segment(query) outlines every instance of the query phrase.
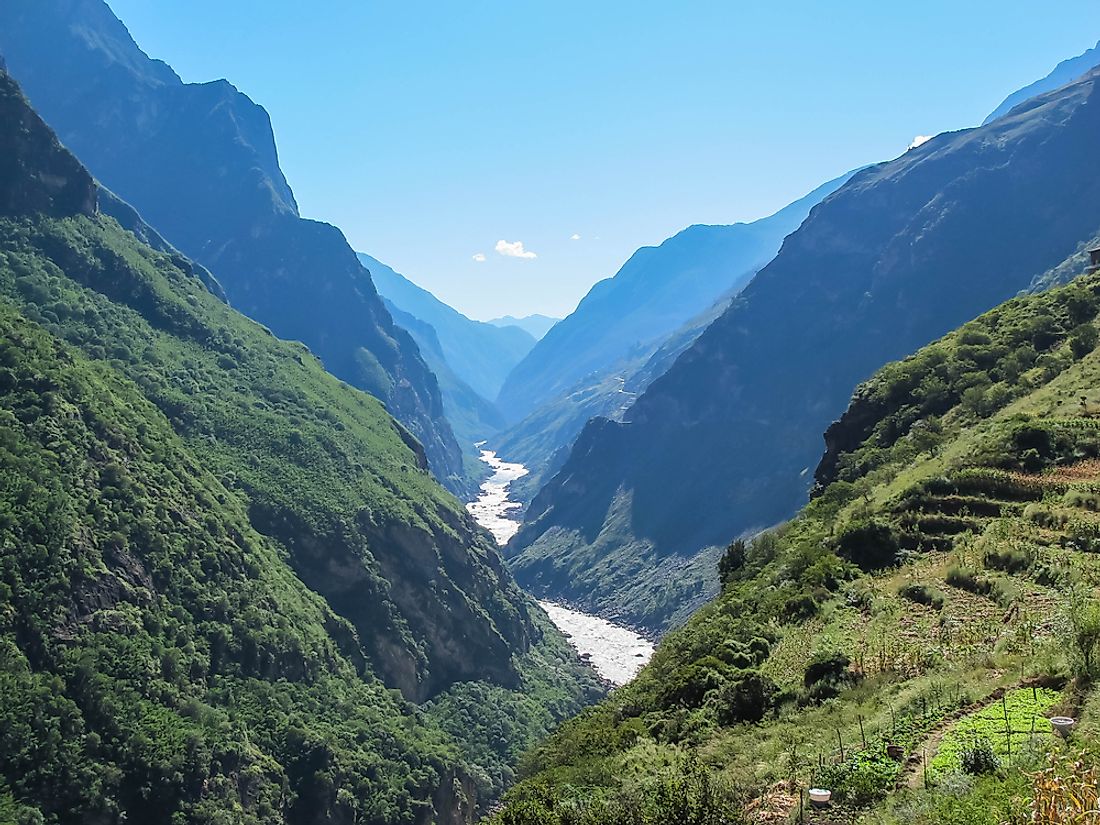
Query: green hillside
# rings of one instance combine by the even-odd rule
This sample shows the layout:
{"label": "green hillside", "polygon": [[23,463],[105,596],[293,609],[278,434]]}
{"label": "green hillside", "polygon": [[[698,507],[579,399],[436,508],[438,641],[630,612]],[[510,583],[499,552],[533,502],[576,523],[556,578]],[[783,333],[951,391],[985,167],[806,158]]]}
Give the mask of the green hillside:
{"label": "green hillside", "polygon": [[0,822],[233,822],[460,823],[508,782],[514,754],[599,693],[599,688],[546,618],[513,583],[490,539],[429,473],[422,448],[376,399],[334,379],[301,344],[284,342],[229,307],[207,287],[208,276],[172,249],[154,250],[96,210],[96,184],[28,106],[9,76],[0,75],[0,448]]}
{"label": "green hillside", "polygon": [[[857,390],[845,415],[830,428],[813,501],[788,525],[728,550],[720,564],[723,591],[683,627],[669,634],[638,679],[564,727],[527,757],[524,780],[512,793],[498,823],[797,822],[800,792],[814,785],[834,791],[834,806],[805,813],[805,822],[987,823],[1052,821],[1050,809],[1073,806],[1057,784],[1088,800],[1100,754],[1100,699],[1092,686],[1100,668],[1100,358],[1096,351],[1100,277],[1092,274],[1044,294],[1013,299],[900,362],[889,364]],[[1048,717],[1058,712],[1080,720],[1068,743],[1053,737]]]}

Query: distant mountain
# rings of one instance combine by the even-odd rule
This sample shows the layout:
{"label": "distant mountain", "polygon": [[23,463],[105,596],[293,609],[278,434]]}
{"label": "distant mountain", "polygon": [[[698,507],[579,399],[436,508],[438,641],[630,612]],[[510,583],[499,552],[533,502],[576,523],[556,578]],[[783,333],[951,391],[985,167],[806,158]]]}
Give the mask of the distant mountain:
{"label": "distant mountain", "polygon": [[[853,387],[887,361],[902,356],[1026,288],[1034,278],[1072,256],[1100,227],[1100,70],[1093,70],[1084,79],[1039,97],[983,127],[939,136],[891,161],[862,171],[820,204],[731,305],[637,400],[618,423],[599,418],[585,426],[562,469],[529,506],[525,525],[506,550],[518,579],[530,590],[659,629],[674,623],[715,588],[713,560],[727,541],[790,517],[804,500],[821,450],[819,433],[844,410]],[[978,362],[969,380],[984,393],[989,381]]]}
{"label": "distant mountain", "polygon": [[510,315],[503,316],[499,318],[491,319],[487,323],[502,327],[509,326],[516,326],[526,331],[537,340],[541,339],[561,319],[539,314],[533,314],[517,318]]}
{"label": "distant mountain", "polygon": [[[444,412],[466,455],[476,461],[479,452],[474,445],[485,440],[503,426],[503,420],[494,404],[475,391],[454,373],[444,353],[435,328],[430,324],[405,312],[388,300],[384,298],[387,307],[396,323],[409,332],[418,345],[421,354],[436,376],[443,396]],[[485,472],[485,464],[473,464],[467,474],[471,477],[477,477]]]}
{"label": "distant mountain", "polygon": [[691,226],[656,247],[645,247],[635,252],[614,277],[601,281],[592,288],[574,312],[554,326],[508,376],[498,398],[498,406],[509,422],[518,421],[546,402],[563,396],[588,375],[597,373],[634,352],[653,347],[699,313],[706,311],[720,296],[747,283],[754,273],[777,253],[784,237],[797,227],[816,203],[840,186],[850,175],[844,175],[822,186],[773,215],[751,223],[728,226]]}
{"label": "distant mountain", "polygon": [[1045,77],[1009,95],[986,119],[982,124],[985,125],[1009,112],[1014,107],[1038,95],[1058,88],[1079,78],[1100,64],[1100,43],[1078,56],[1061,62]]}
{"label": "distant mountain", "polygon": [[393,324],[369,277],[337,228],[301,218],[292,192],[280,169],[268,114],[224,80],[185,85],[169,66],[143,53],[103,0],[14,0],[0,4],[0,51],[33,104],[100,181],[137,209],[169,242],[212,271],[234,305],[282,337],[305,342],[333,374],[378,396],[422,443],[434,473],[456,492],[468,491],[458,444],[445,419],[439,387],[408,334]]}
{"label": "distant mountain", "polygon": [[642,391],[668,368],[675,359],[727,306],[735,290],[723,296],[705,312],[693,318],[666,338],[648,347],[636,349],[619,361],[587,375],[561,396],[548,400],[520,421],[493,434],[489,439],[490,446],[499,454],[526,465],[531,471],[508,488],[512,498],[526,505],[562,466],[574,441],[590,418],[599,417],[619,420]]}
{"label": "distant mountain", "polygon": [[422,447],[378,400],[336,379],[300,343],[282,341],[226,304],[208,274],[154,234],[131,207],[98,191],[92,177],[31,109],[10,76],[0,71],[0,684],[0,821],[13,822],[466,823],[509,780],[514,756],[599,691],[563,638],[510,577],[491,539],[428,472]]}
{"label": "distant mountain", "polygon": [[515,326],[502,328],[489,323],[471,320],[375,258],[360,252],[358,258],[371,274],[375,286],[383,297],[404,312],[431,325],[435,331],[443,355],[455,375],[489,402],[495,399],[506,376],[535,344],[535,337]]}

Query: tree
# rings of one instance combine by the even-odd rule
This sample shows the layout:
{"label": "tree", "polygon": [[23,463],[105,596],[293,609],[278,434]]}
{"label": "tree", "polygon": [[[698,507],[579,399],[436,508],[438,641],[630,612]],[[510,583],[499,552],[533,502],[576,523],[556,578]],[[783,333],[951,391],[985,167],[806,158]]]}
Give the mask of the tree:
{"label": "tree", "polygon": [[1092,324],[1086,323],[1077,327],[1073,330],[1069,339],[1070,346],[1076,358],[1080,359],[1094,350],[1100,338],[1100,334]]}
{"label": "tree", "polygon": [[723,587],[730,581],[735,573],[744,567],[747,557],[747,546],[743,539],[737,539],[728,546],[719,561],[718,568],[720,582]]}

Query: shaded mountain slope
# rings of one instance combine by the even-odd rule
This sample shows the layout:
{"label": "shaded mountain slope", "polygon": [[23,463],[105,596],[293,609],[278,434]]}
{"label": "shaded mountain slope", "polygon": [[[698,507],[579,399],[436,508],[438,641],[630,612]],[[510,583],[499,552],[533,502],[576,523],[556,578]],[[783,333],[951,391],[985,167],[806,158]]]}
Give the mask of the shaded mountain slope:
{"label": "shaded mountain slope", "polygon": [[381,262],[364,253],[357,253],[359,260],[370,272],[376,287],[383,298],[409,315],[433,326],[441,351],[454,375],[487,400],[495,399],[506,376],[534,345],[535,338],[518,327],[500,327],[468,318]]}
{"label": "shaded mountain slope", "polygon": [[848,174],[824,185],[771,216],[751,223],[728,226],[691,226],[656,247],[645,247],[635,252],[615,276],[597,283],[569,316],[554,326],[509,375],[498,397],[498,406],[509,421],[519,420],[550,399],[560,397],[592,373],[597,373],[637,350],[652,347],[715,303],[722,295],[747,283],[753,274],[776,254],[784,237],[798,227],[812,206],[847,180]]}
{"label": "shaded mountain slope", "polygon": [[576,438],[589,420],[596,417],[619,420],[642,392],[673,363],[675,359],[727,306],[731,296],[727,295],[662,341],[638,348],[623,359],[588,375],[563,395],[545,402],[520,421],[493,435],[489,440],[496,453],[525,464],[532,471],[509,486],[510,497],[527,505],[549,479],[561,469]]}
{"label": "shaded mountain slope", "polygon": [[[493,404],[471,388],[454,373],[444,353],[435,328],[430,324],[405,312],[387,300],[386,305],[396,323],[409,332],[417,344],[423,357],[437,377],[443,397],[444,411],[465,452],[475,459],[479,453],[474,444],[484,440],[503,426],[503,420]],[[478,474],[472,470],[467,474],[474,477]]]}
{"label": "shaded mountain slope", "polygon": [[141,213],[169,242],[214,272],[234,305],[284,338],[305,342],[334,375],[379,397],[422,443],[436,475],[455,491],[465,491],[460,450],[445,420],[438,385],[407,334],[393,324],[364,269],[337,228],[302,218],[279,165],[268,114],[224,80],[185,85],[166,64],[146,57],[102,0],[13,0],[0,6],[0,50],[38,111],[97,178]]}
{"label": "shaded mountain slope", "polygon": [[1098,71],[1078,82],[1038,98],[986,127],[938,136],[894,161],[864,170],[814,210],[777,256],[673,365],[643,393],[621,423],[598,420],[586,426],[563,469],[530,505],[526,524],[507,549],[518,578],[536,592],[562,597],[660,629],[713,587],[699,561],[736,536],[788,519],[805,496],[818,450],[817,433],[843,410],[850,388],[888,359],[901,356],[1029,285],[1035,276],[1060,263],[1100,226],[1100,103],[1095,94]]}
{"label": "shaded mountain slope", "polygon": [[[427,471],[422,447],[374,398],[337,380],[300,344],[282,341],[223,303],[199,269],[172,248],[155,250],[97,210],[96,184],[29,108],[9,76],[0,75],[0,434],[0,686],[0,809],[53,821],[208,821],[226,817],[246,823],[460,823],[506,782],[515,750],[585,701],[596,689],[560,636],[510,578],[488,537]],[[466,726],[445,730],[436,703],[462,706]],[[494,694],[493,714],[466,706],[471,689]],[[429,699],[423,712],[408,703]]]}

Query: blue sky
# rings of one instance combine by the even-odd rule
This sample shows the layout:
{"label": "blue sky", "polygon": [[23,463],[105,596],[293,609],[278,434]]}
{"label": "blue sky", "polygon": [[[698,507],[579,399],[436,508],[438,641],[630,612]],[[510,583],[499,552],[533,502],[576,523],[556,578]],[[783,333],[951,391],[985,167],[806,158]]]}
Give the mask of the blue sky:
{"label": "blue sky", "polygon": [[344,230],[353,246],[381,259],[472,317],[568,312],[596,280],[612,275],[636,247],[661,241],[691,223],[728,223],[762,217],[849,168],[899,155],[914,136],[976,125],[1008,94],[1100,40],[1100,3],[1084,0],[1053,3],[926,0],[915,2],[603,2],[423,2],[419,0],[331,0],[322,4],[280,0],[107,0],[146,51],[169,62],[187,82],[227,78],[271,113],[283,166],[305,216],[332,222]]}

